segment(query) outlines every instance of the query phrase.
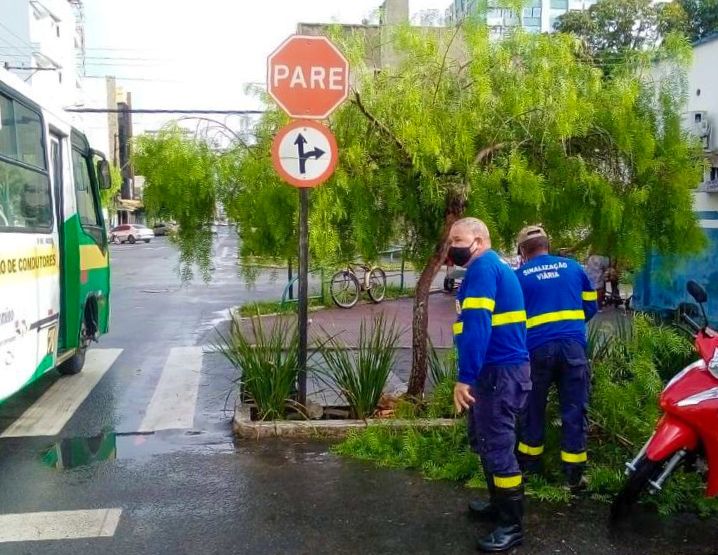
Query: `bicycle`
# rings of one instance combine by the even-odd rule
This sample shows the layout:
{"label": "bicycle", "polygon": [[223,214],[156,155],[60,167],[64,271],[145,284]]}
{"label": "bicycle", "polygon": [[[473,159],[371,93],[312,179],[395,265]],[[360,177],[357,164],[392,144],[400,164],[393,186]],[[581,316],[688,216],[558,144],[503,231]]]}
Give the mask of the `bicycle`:
{"label": "bicycle", "polygon": [[[386,275],[383,269],[379,267],[373,267],[363,264],[350,264],[346,268],[337,272],[332,276],[330,284],[330,293],[333,301],[339,307],[349,309],[356,305],[362,291],[366,291],[370,299],[375,303],[379,303],[384,299],[386,291]],[[364,272],[361,281],[355,270],[356,266]]]}

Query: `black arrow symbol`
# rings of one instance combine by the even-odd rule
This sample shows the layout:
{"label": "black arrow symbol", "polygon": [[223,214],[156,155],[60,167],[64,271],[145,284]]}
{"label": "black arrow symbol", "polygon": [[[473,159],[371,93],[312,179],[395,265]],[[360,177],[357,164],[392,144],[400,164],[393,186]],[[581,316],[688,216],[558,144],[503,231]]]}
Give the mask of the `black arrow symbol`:
{"label": "black arrow symbol", "polygon": [[311,151],[305,152],[305,146],[308,142],[300,132],[294,143],[297,146],[299,158],[299,166],[300,174],[306,174],[306,161],[311,158],[318,160],[326,153],[318,147],[316,147]]}

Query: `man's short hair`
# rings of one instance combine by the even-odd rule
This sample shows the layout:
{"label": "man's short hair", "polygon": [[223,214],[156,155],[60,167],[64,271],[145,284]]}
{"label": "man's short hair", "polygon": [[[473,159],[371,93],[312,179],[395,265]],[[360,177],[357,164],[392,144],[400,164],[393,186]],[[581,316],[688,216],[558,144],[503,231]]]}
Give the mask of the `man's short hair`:
{"label": "man's short hair", "polygon": [[528,240],[519,245],[520,253],[527,257],[534,256],[536,253],[549,250],[549,241],[548,237],[541,236],[543,237],[536,237]]}
{"label": "man's short hair", "polygon": [[468,229],[475,237],[479,237],[490,243],[490,233],[488,228],[484,222],[478,218],[466,217],[455,222],[453,227],[462,227]]}

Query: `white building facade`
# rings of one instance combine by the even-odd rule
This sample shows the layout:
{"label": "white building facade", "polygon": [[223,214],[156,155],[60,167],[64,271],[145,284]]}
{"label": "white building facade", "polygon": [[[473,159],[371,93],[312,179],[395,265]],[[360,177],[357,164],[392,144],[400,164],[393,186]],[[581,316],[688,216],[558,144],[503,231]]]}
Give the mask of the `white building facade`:
{"label": "white building facade", "polygon": [[684,118],[686,128],[700,139],[706,156],[706,167],[705,180],[699,189],[718,193],[718,63],[718,33],[700,41],[694,45],[693,60],[687,75],[688,87],[688,101]]}
{"label": "white building facade", "polygon": [[[114,96],[114,79],[84,79],[85,42],[82,0],[0,0],[0,64],[29,84],[46,104],[60,108],[75,107],[116,107]],[[85,132],[91,145],[111,157],[113,152],[116,132],[113,128],[112,121],[118,119],[113,115],[85,115],[73,113],[68,116],[73,125]]]}
{"label": "white building facade", "polygon": [[598,0],[532,0],[519,14],[509,8],[505,7],[506,3],[498,0],[454,0],[448,9],[446,19],[449,24],[455,23],[467,17],[477,16],[482,18],[490,28],[493,36],[500,37],[519,26],[531,32],[553,32],[557,18],[571,10],[586,10]]}
{"label": "white building facade", "polygon": [[63,106],[76,104],[81,90],[81,83],[78,72],[78,55],[84,51],[84,37],[77,18],[81,3],[76,0],[1,0],[0,5],[0,61],[11,71],[28,83],[43,96],[51,99]]}

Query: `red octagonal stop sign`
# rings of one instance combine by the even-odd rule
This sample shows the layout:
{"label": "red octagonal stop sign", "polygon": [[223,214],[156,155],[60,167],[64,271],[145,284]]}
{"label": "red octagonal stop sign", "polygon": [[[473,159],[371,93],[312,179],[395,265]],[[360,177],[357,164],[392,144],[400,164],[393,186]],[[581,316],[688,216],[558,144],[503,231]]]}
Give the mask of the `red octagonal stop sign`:
{"label": "red octagonal stop sign", "polygon": [[348,97],[349,83],[349,62],[332,42],[325,37],[315,36],[292,35],[268,57],[268,91],[278,104],[290,117],[302,119],[325,119]]}

